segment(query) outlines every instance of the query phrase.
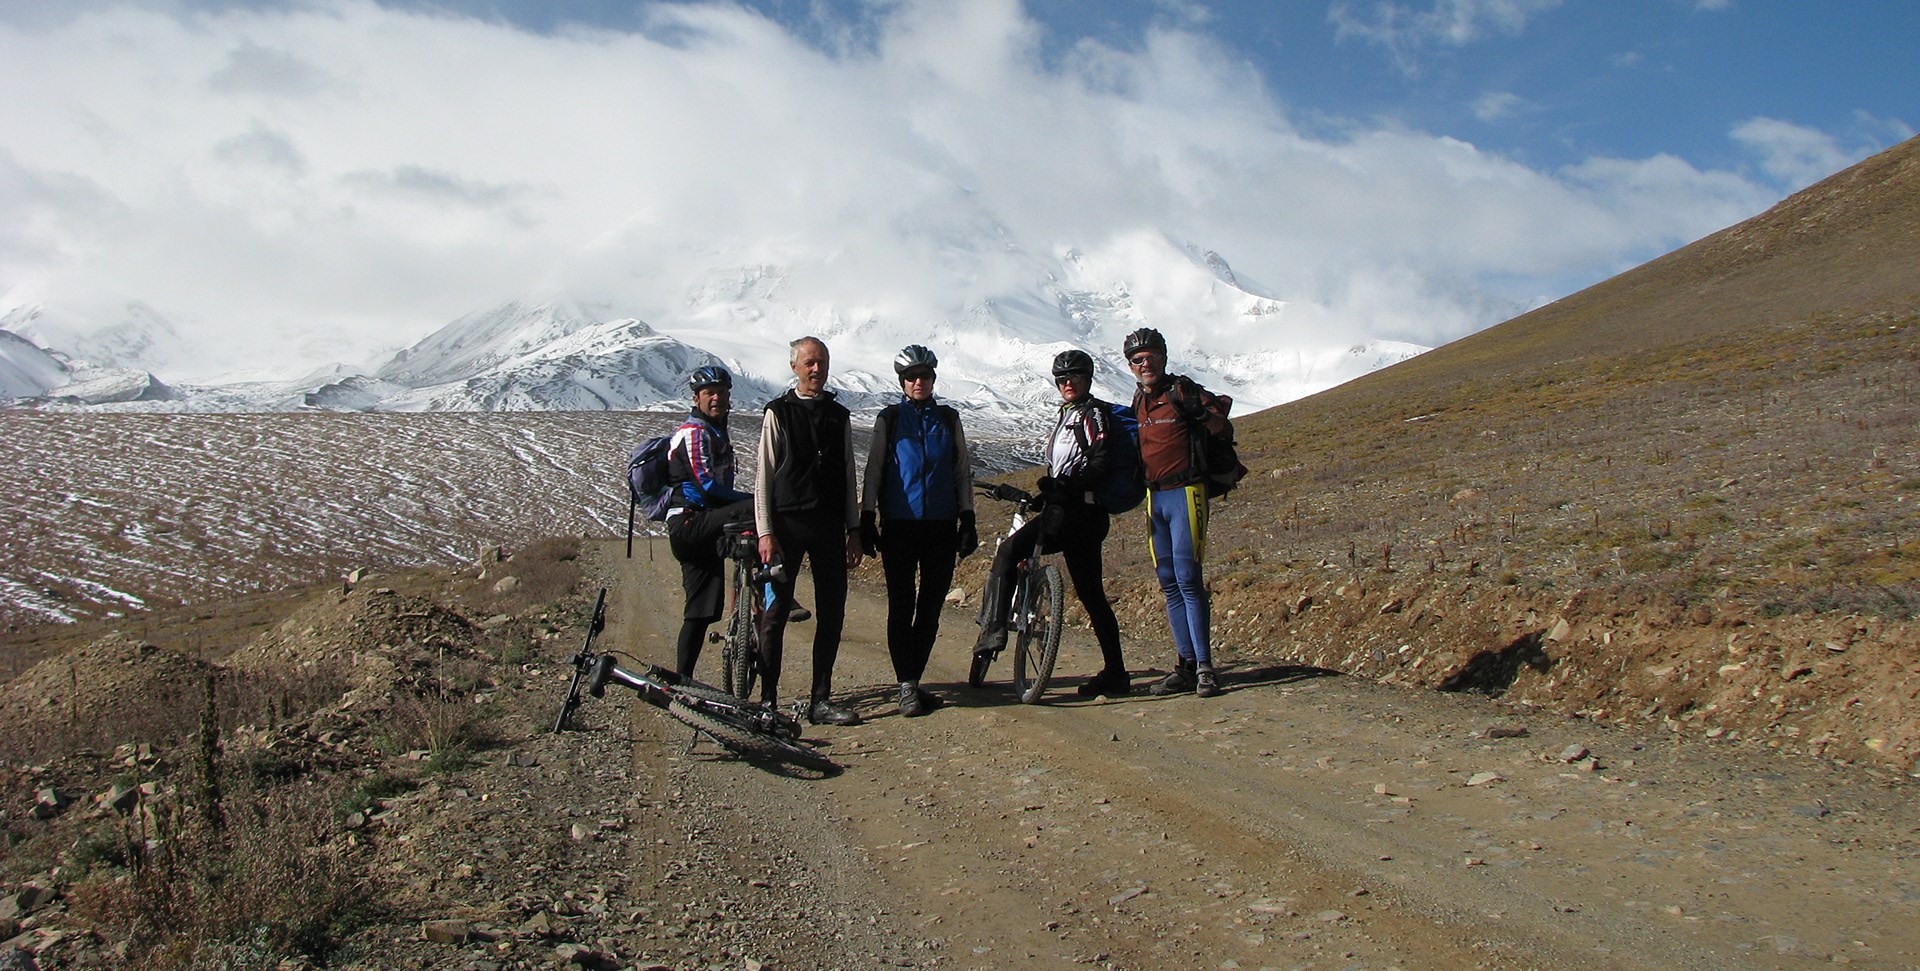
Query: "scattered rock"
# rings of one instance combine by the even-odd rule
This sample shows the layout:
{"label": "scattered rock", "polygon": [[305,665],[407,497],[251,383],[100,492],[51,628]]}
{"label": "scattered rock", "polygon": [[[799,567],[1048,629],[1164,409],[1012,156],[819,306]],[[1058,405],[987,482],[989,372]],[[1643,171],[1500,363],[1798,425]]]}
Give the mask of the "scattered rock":
{"label": "scattered rock", "polygon": [[425,922],[422,926],[422,938],[430,943],[458,945],[466,943],[472,934],[468,922],[460,920],[434,920]]}
{"label": "scattered rock", "polygon": [[1479,786],[1492,784],[1503,780],[1499,774],[1489,771],[1485,771],[1472,774],[1466,782],[1466,786]]}

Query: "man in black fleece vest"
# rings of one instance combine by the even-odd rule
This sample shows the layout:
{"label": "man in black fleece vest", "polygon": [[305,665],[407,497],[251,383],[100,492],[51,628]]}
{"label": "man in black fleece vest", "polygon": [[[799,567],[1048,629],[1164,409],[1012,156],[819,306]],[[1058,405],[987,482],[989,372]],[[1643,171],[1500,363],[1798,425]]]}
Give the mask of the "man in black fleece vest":
{"label": "man in black fleece vest", "polygon": [[816,600],[813,676],[808,717],[815,724],[852,725],[861,721],[855,712],[831,701],[832,675],[844,623],[849,571],[859,565],[862,555],[858,529],[859,506],[849,412],[825,386],[829,371],[829,350],[819,338],[804,337],[792,342],[790,360],[797,386],[767,404],[758,450],[754,508],[762,562],[784,564],[774,580],[775,602],[761,620],[761,668],[763,701],[776,702],[785,630],[797,573],[803,558],[812,576]]}

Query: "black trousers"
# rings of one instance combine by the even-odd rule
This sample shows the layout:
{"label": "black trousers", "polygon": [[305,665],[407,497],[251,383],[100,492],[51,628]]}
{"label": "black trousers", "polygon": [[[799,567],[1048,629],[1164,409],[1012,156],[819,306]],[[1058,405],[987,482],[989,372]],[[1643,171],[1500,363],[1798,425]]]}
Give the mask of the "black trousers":
{"label": "black trousers", "polygon": [[782,552],[785,578],[774,582],[774,604],[762,614],[760,630],[762,700],[774,702],[782,666],[784,637],[798,573],[804,563],[811,575],[815,591],[812,699],[826,699],[831,692],[832,676],[844,624],[848,581],[847,555],[848,529],[835,509],[830,515],[774,513],[774,535]]}
{"label": "black trousers", "polygon": [[689,509],[670,518],[667,527],[670,549],[681,565],[685,601],[682,625],[676,643],[676,670],[681,676],[692,677],[709,626],[721,617],[725,606],[725,560],[721,552],[720,538],[726,524],[753,521],[752,501],[743,501],[710,509]]}
{"label": "black trousers", "polygon": [[1102,547],[1110,528],[1110,514],[1102,507],[1091,503],[1078,502],[1052,505],[1001,542],[993,564],[991,589],[999,593],[998,601],[990,605],[992,616],[1004,625],[1009,615],[1013,593],[1013,573],[1018,562],[1041,552],[1061,552],[1076,596],[1086,612],[1103,656],[1103,669],[1110,672],[1124,672],[1117,619],[1104,591]]}
{"label": "black trousers", "polygon": [[882,559],[888,598],[887,636],[889,652],[898,681],[915,683],[923,677],[938,631],[942,609],[954,575],[958,548],[958,520],[891,519],[882,521],[879,551]]}

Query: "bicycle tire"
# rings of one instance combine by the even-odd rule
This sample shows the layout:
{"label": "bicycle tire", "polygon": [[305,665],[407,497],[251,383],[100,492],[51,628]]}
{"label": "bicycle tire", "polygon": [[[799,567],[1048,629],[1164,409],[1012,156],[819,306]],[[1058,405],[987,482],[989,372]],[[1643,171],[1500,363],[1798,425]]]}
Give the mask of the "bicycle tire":
{"label": "bicycle tire", "polygon": [[724,747],[746,758],[783,763],[825,772],[837,771],[839,767],[836,763],[808,747],[773,736],[736,722],[720,713],[699,710],[678,699],[670,700],[666,710],[669,715],[713,739]]}
{"label": "bicycle tire", "polygon": [[758,593],[743,567],[736,562],[733,571],[733,608],[724,655],[725,670],[723,680],[728,690],[741,699],[749,699],[756,679],[758,638],[754,615],[754,601]]}
{"label": "bicycle tire", "polygon": [[[985,684],[987,672],[998,653],[976,653],[971,657],[968,678],[969,688],[980,688]],[[992,606],[986,594],[991,587],[990,582],[987,588],[983,588],[981,601],[975,620],[976,624],[984,630],[989,618]]]}
{"label": "bicycle tire", "polygon": [[972,688],[979,688],[984,685],[987,673],[993,659],[991,654],[976,653],[972,656],[968,676],[968,685]]}
{"label": "bicycle tire", "polygon": [[1017,638],[1014,662],[1014,686],[1022,703],[1033,704],[1039,701],[1054,669],[1063,625],[1064,595],[1062,580],[1057,566],[1048,564],[1041,569],[1030,590],[1032,597],[1039,602],[1022,604],[1022,609],[1032,612]]}
{"label": "bicycle tire", "polygon": [[[682,682],[668,689],[670,695],[678,695],[723,706],[729,709],[744,708],[763,709],[765,718],[773,726],[769,729],[760,727],[747,718],[742,722],[751,730],[765,733],[769,732],[781,738],[794,739],[801,737],[803,728],[795,718],[768,706],[744,700],[728,692],[702,684]],[[697,705],[691,705],[711,714],[719,714]]]}

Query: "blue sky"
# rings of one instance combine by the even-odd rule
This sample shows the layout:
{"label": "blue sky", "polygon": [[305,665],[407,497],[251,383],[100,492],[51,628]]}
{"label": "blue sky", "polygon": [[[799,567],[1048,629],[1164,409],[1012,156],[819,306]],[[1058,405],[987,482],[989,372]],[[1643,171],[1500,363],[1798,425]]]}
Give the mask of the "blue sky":
{"label": "blue sky", "polygon": [[[1670,153],[1704,169],[1761,166],[1753,132],[1744,143],[1733,132],[1755,118],[1777,121],[1806,130],[1805,165],[1776,185],[1797,189],[1828,160],[1846,164],[1912,136],[1920,118],[1920,6],[1907,0],[1849,0],[1837,3],[1772,0],[1287,0],[1209,3],[1185,0],[1053,0],[1025,5],[1025,12],[1042,26],[1045,56],[1055,60],[1088,39],[1120,49],[1138,48],[1148,30],[1159,28],[1202,33],[1257,69],[1273,99],[1300,122],[1332,138],[1352,128],[1391,124],[1464,140],[1536,167],[1564,167],[1596,155],[1633,158]],[[512,3],[495,1],[399,5],[458,11],[546,31],[581,25],[621,30],[644,28],[644,6],[633,2]],[[746,4],[826,49],[867,36],[872,19],[895,4],[837,0],[760,0]]]}
{"label": "blue sky", "polygon": [[1041,257],[1077,251],[1118,265],[1152,234],[1220,252],[1241,278],[1288,302],[1296,322],[1332,335],[1442,343],[1603,278],[1758,212],[1798,188],[1911,136],[1920,120],[1920,3],[1871,0],[1826,4],[1749,0],[1335,0],[1211,3],[1194,0],[759,0],[754,4],[130,0],[0,1],[0,311],[40,305],[80,330],[118,321],[132,301],[153,307],[228,365],[364,360],[462,314],[541,289],[561,289],[653,319],[727,265],[794,266],[795,298],[916,318],[957,316],[1025,269],[971,235],[985,225]]}

